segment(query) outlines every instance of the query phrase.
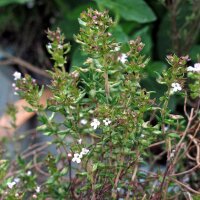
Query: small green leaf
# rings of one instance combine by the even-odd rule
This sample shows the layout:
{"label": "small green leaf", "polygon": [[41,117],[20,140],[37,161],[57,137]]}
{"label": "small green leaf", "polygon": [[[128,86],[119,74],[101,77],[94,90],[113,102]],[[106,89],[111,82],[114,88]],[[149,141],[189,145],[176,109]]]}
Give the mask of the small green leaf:
{"label": "small green leaf", "polygon": [[176,133],[169,133],[168,136],[172,138],[180,138],[180,136]]}
{"label": "small green leaf", "polygon": [[95,163],[92,168],[93,173],[95,171],[96,171],[98,167],[98,163]]}

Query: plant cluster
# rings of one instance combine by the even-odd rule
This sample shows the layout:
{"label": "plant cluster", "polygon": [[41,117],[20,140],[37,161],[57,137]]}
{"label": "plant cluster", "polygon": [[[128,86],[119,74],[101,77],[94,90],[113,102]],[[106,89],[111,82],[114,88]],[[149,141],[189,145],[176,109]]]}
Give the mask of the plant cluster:
{"label": "plant cluster", "polygon": [[[194,196],[200,194],[198,186],[186,183],[184,179],[186,174],[189,180],[195,182],[190,174],[199,168],[200,163],[198,139],[198,134],[200,129],[199,120],[199,105],[190,109],[187,105],[187,99],[190,95],[199,100],[199,62],[187,68],[188,56],[179,57],[175,55],[166,56],[169,67],[158,76],[157,80],[159,84],[164,84],[166,88],[164,95],[157,99],[152,99],[151,94],[155,91],[148,91],[140,85],[144,75],[144,71],[149,59],[141,53],[144,45],[139,37],[126,43],[117,42],[110,31],[111,26],[115,24],[106,12],[101,12],[91,9],[80,14],[79,22],[81,26],[80,31],[75,37],[75,41],[81,45],[82,51],[87,54],[87,58],[81,67],[74,66],[70,73],[65,70],[66,56],[70,49],[70,43],[65,43],[64,36],[59,29],[47,32],[50,43],[46,46],[54,63],[53,70],[47,72],[51,77],[51,82],[47,87],[52,95],[45,106],[40,104],[39,100],[43,93],[44,87],[40,88],[35,80],[28,75],[22,76],[17,71],[14,75],[16,82],[14,86],[16,94],[25,99],[30,105],[29,111],[37,111],[42,125],[37,129],[45,135],[51,136],[53,140],[42,144],[38,144],[20,156],[16,161],[14,167],[15,171],[11,170],[7,160],[1,160],[1,186],[0,193],[3,199],[22,199],[26,198],[39,199],[90,199],[94,200],[101,199],[158,199],[183,198],[183,196]],[[155,162],[151,162],[151,154],[148,148],[161,144],[167,156],[166,166],[162,169],[155,170]],[[170,99],[174,95],[179,95],[184,102],[185,115],[172,113],[168,106]],[[56,146],[57,153],[44,153],[44,149],[50,146]],[[186,169],[184,163],[191,159],[191,169]],[[187,89],[186,74],[192,80]],[[64,117],[59,121],[55,120],[58,114]],[[189,155],[192,150],[196,152],[196,156]],[[28,156],[33,156],[33,160],[27,162]]]}

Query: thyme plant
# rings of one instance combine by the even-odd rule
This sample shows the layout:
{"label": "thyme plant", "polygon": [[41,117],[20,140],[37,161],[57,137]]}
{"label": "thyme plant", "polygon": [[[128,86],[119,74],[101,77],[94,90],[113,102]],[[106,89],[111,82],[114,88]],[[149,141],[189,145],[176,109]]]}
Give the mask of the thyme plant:
{"label": "thyme plant", "polygon": [[[66,71],[65,66],[67,59],[66,55],[70,50],[70,44],[65,42],[64,36],[59,29],[53,31],[47,30],[47,35],[50,41],[47,49],[54,63],[53,69],[48,72],[51,77],[51,84],[40,88],[36,81],[26,74],[23,78],[17,71],[14,75],[16,82],[14,86],[16,94],[25,99],[31,106],[26,111],[37,112],[42,125],[37,129],[45,135],[51,136],[52,140],[41,145],[29,154],[25,153],[18,157],[13,173],[8,173],[10,168],[7,160],[1,160],[1,186],[0,193],[3,199],[86,199],[169,199],[176,195],[200,195],[199,191],[190,187],[179,177],[197,169],[200,162],[200,158],[196,156],[190,169],[184,169],[184,162],[188,161],[185,155],[193,144],[198,156],[199,150],[197,135],[199,130],[199,104],[191,109],[186,105],[189,95],[199,100],[199,74],[200,70],[199,63],[194,66],[187,67],[188,56],[178,57],[174,55],[166,56],[169,67],[158,76],[157,82],[166,86],[166,92],[158,100],[150,98],[153,91],[148,91],[140,85],[145,75],[144,70],[150,60],[141,53],[144,45],[139,37],[124,44],[118,43],[108,30],[114,24],[107,11],[101,12],[91,9],[80,14],[79,22],[81,27],[79,33],[74,36],[76,42],[80,44],[82,50],[88,57],[81,67],[74,66],[70,73]],[[155,170],[155,163],[151,161],[151,155],[149,148],[160,144],[167,155],[166,165],[163,170]],[[173,95],[179,95],[183,103],[185,114],[172,113],[168,107],[168,103]],[[44,87],[52,93],[45,106],[40,104],[40,99],[44,92]],[[41,153],[40,148],[44,149],[50,146],[55,146],[58,153]],[[187,89],[186,74],[192,80]],[[33,161],[26,162],[28,156],[33,155]],[[62,120],[55,120],[58,114],[62,116]]]}

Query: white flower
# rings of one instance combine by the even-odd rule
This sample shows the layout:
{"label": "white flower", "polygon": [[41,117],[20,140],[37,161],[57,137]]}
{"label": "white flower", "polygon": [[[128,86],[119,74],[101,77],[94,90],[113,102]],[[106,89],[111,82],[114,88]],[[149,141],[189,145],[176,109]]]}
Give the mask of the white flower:
{"label": "white flower", "polygon": [[75,153],[73,159],[72,157],[72,162],[75,162],[79,164],[81,161],[82,155],[81,155],[77,153]]}
{"label": "white flower", "polygon": [[114,49],[115,52],[116,50],[116,52],[120,50],[120,46],[116,46]]}
{"label": "white flower", "polygon": [[200,63],[196,63],[195,62],[194,67],[190,66],[187,68],[187,71],[190,72],[200,72]]}
{"label": "white flower", "polygon": [[63,47],[60,43],[58,46],[58,49],[63,49]]}
{"label": "white flower", "polygon": [[18,93],[16,92],[14,92],[14,95],[18,95]]}
{"label": "white flower", "polygon": [[18,178],[15,178],[14,181],[15,183],[19,183],[20,182],[20,178],[16,177]]}
{"label": "white flower", "polygon": [[19,197],[19,194],[17,193],[16,192],[15,197]]}
{"label": "white flower", "polygon": [[93,120],[90,125],[92,126],[95,131],[100,124],[100,121],[97,119],[93,119]]}
{"label": "white flower", "polygon": [[16,71],[13,75],[14,76],[14,80],[15,80],[21,79],[21,73]]}
{"label": "white flower", "polygon": [[112,121],[108,118],[107,118],[103,120],[104,123],[107,127],[111,122]]}
{"label": "white flower", "polygon": [[195,69],[191,66],[190,66],[188,67],[187,68],[188,73],[189,72],[194,70]]}
{"label": "white flower", "polygon": [[14,188],[12,187],[17,183],[15,182],[11,182],[7,183],[7,185],[10,189]]}
{"label": "white flower", "polygon": [[80,138],[78,141],[79,145],[80,144],[82,143],[82,139]]}
{"label": "white flower", "polygon": [[128,55],[127,57],[127,55],[123,53],[122,55],[121,53],[120,57],[119,55],[117,60],[124,64],[127,60]]}
{"label": "white flower", "polygon": [[144,138],[146,136],[143,134],[141,134],[141,138]]}
{"label": "white flower", "polygon": [[80,122],[82,125],[86,125],[87,124],[87,120],[85,119],[81,119]]}
{"label": "white flower", "polygon": [[27,176],[31,176],[32,172],[30,171],[28,171],[27,174]]}
{"label": "white flower", "polygon": [[182,90],[181,85],[178,83],[172,83],[171,87],[172,85],[171,92],[172,93],[177,92]]}
{"label": "white flower", "polygon": [[200,63],[196,63],[195,62],[194,67],[196,70],[197,71],[199,72],[200,70]]}
{"label": "white flower", "polygon": [[47,46],[48,49],[52,49],[52,47],[51,43],[48,43]]}
{"label": "white flower", "polygon": [[83,148],[82,149],[82,150],[80,154],[81,155],[86,155],[89,151],[89,149]]}
{"label": "white flower", "polygon": [[40,186],[37,186],[35,190],[38,194],[40,191]]}

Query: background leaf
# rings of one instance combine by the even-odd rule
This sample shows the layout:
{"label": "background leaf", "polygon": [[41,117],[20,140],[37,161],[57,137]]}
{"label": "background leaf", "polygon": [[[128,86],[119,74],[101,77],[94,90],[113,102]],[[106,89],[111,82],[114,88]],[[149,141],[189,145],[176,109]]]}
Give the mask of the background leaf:
{"label": "background leaf", "polygon": [[135,21],[140,23],[144,23],[151,22],[156,20],[156,17],[154,13],[150,7],[149,7],[145,1],[141,0],[96,0],[100,7],[105,7],[110,9],[117,13],[124,19],[130,21]]}
{"label": "background leaf", "polygon": [[0,0],[0,7],[3,6],[4,6],[8,5],[12,3],[16,3],[21,4],[26,3],[32,0]]}

